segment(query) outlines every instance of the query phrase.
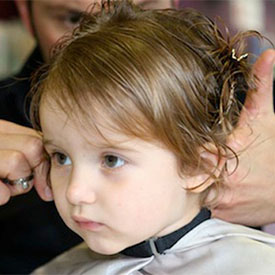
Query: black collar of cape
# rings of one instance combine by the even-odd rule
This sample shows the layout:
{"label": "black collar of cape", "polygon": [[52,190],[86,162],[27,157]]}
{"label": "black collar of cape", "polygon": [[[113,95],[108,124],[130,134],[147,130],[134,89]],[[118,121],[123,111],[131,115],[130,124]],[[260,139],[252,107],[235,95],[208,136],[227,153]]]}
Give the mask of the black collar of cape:
{"label": "black collar of cape", "polygon": [[159,238],[152,238],[130,247],[129,247],[119,253],[128,256],[135,257],[139,258],[148,257],[159,254],[165,254],[165,250],[169,249],[185,235],[201,223],[211,218],[211,213],[207,208],[203,208],[195,218],[189,223],[183,227],[169,234]]}

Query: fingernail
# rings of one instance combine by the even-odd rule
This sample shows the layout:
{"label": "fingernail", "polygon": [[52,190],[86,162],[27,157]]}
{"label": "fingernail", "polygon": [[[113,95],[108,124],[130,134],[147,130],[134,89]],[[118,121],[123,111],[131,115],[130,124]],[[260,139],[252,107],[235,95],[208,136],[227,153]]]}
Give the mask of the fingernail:
{"label": "fingernail", "polygon": [[49,199],[53,199],[53,194],[50,188],[47,186],[44,190],[45,196]]}

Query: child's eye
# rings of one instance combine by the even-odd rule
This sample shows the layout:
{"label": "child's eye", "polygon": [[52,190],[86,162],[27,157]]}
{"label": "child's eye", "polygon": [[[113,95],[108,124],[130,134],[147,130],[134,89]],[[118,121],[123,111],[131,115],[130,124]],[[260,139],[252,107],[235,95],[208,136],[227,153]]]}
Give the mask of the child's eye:
{"label": "child's eye", "polygon": [[64,154],[59,152],[54,152],[56,153],[53,153],[51,158],[59,165],[63,166],[67,165],[71,165],[72,163],[70,158]]}
{"label": "child's eye", "polygon": [[125,163],[125,162],[122,158],[112,155],[108,155],[104,156],[104,166],[107,168],[118,168],[124,165]]}

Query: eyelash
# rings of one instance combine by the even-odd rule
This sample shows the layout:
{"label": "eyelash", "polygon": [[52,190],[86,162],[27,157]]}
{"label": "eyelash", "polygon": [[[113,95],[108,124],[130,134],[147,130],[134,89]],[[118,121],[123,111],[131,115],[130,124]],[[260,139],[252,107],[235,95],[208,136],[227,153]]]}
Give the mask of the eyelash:
{"label": "eyelash", "polygon": [[[102,165],[104,169],[111,171],[116,171],[123,168],[127,162],[126,161],[125,159],[115,154],[107,153],[109,154],[104,154],[102,158]],[[121,161],[123,161],[123,164],[119,165],[121,166],[115,167],[108,167],[105,162],[107,157],[112,157],[116,158]]]}
{"label": "eyelash", "polygon": [[[111,153],[107,153],[102,156],[101,165],[103,168],[104,169],[110,172],[115,171],[116,171],[123,168],[127,163],[127,161],[123,158],[115,154]],[[54,166],[61,167],[69,166],[71,164],[62,164],[58,161],[58,157],[65,157],[71,161],[70,157],[63,153],[58,151],[55,151],[51,152],[46,152],[46,157],[49,161],[52,168],[53,164]],[[115,160],[118,162],[120,162],[118,167],[109,167],[106,163],[108,157],[112,157],[117,159]]]}
{"label": "eyelash", "polygon": [[57,151],[53,151],[55,152],[47,153],[49,161],[50,161],[51,167],[54,163],[55,165],[56,166],[63,167],[65,166],[69,166],[67,165],[66,165],[59,163],[57,158],[61,156],[64,156],[71,161],[69,157],[65,154]]}

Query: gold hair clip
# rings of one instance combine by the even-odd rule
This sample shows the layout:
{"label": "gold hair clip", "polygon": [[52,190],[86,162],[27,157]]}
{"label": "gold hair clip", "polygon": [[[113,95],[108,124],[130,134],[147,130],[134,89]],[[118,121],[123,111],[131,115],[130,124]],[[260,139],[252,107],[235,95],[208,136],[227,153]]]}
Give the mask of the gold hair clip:
{"label": "gold hair clip", "polygon": [[242,55],[239,57],[236,56],[236,52],[234,48],[232,50],[232,59],[233,59],[239,62],[240,61],[243,59],[248,57],[248,53],[246,53]]}

